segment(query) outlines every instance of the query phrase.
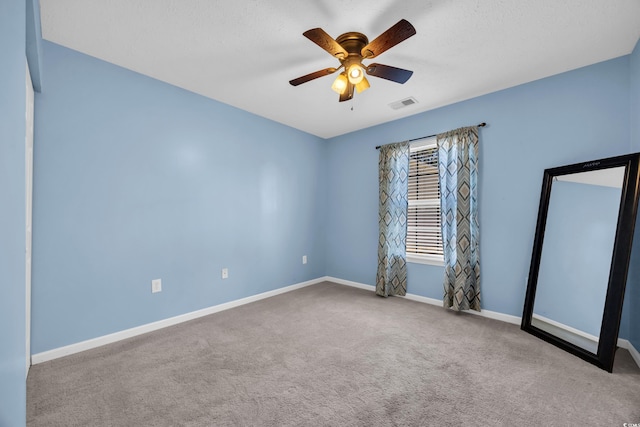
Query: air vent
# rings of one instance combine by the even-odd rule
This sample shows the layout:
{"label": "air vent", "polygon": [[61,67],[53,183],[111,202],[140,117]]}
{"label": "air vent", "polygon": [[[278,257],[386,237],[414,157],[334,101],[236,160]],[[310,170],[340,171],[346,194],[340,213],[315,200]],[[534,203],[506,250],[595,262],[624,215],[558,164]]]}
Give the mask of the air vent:
{"label": "air vent", "polygon": [[392,109],[396,110],[410,106],[414,104],[417,104],[418,102],[414,97],[410,97],[390,104],[389,105]]}

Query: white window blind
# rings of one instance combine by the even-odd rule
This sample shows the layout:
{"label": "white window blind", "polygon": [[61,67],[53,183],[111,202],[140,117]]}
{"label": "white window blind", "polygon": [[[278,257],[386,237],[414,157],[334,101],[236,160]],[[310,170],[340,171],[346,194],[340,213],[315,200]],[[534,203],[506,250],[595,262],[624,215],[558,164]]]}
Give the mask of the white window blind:
{"label": "white window blind", "polygon": [[440,193],[438,173],[438,156],[435,138],[430,138],[411,145],[410,154],[409,176],[408,187],[408,219],[407,228],[406,251],[408,261],[443,265],[443,248],[441,231],[440,200]]}

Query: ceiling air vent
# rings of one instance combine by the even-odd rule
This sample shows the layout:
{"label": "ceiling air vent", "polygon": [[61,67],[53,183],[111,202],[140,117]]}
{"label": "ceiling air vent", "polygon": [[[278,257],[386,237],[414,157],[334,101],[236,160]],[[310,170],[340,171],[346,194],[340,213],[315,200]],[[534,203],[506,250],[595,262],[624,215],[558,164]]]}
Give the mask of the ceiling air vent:
{"label": "ceiling air vent", "polygon": [[415,104],[419,103],[418,102],[414,97],[410,97],[390,104],[389,105],[392,109],[397,110]]}

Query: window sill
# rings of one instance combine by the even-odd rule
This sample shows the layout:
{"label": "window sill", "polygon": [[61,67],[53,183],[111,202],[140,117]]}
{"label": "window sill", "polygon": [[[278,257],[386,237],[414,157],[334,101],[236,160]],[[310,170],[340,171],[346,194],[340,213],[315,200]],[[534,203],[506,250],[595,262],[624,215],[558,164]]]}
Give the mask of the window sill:
{"label": "window sill", "polygon": [[406,261],[412,263],[424,264],[431,265],[440,266],[444,266],[444,261],[443,257],[430,256],[408,255],[406,257]]}

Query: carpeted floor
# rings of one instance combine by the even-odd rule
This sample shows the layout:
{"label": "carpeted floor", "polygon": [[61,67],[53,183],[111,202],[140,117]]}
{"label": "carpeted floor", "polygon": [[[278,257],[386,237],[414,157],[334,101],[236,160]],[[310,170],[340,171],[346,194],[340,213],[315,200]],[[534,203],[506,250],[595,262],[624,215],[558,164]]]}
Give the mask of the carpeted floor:
{"label": "carpeted floor", "polygon": [[28,426],[500,426],[621,426],[625,423],[640,423],[640,370],[626,350],[619,350],[612,375],[520,330],[518,326],[398,298],[383,299],[368,291],[327,283],[322,283],[89,351],[33,366],[28,377]]}

